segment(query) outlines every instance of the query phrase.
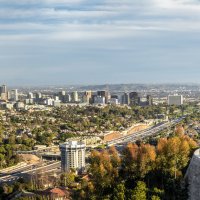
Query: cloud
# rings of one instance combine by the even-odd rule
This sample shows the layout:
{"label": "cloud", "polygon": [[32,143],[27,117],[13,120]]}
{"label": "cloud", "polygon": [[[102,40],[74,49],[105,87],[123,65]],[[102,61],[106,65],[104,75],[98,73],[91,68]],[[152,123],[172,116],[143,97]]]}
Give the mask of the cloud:
{"label": "cloud", "polygon": [[[116,0],[106,0],[99,3],[89,1],[79,1],[61,0],[57,1],[49,0],[35,0],[29,1],[23,0],[19,2],[14,0],[0,9],[0,40],[5,42],[12,41],[39,41],[43,40],[66,41],[74,40],[75,41],[86,40],[105,39],[130,37],[141,37],[144,35],[158,31],[160,32],[171,31],[185,32],[200,31],[200,27],[199,23],[200,17],[200,7],[197,1],[181,0],[146,0],[142,1],[137,0],[131,1],[126,0],[122,1]],[[31,6],[31,4],[37,4],[37,6]],[[61,3],[61,7],[56,6]],[[11,7],[11,3],[15,3]],[[73,6],[70,7],[72,2]],[[6,1],[1,2],[6,3]],[[22,4],[27,4],[26,6]]]}
{"label": "cloud", "polygon": [[[32,80],[36,77],[41,77],[46,76],[45,71],[59,69],[57,75],[62,71],[62,79],[66,74],[70,74],[70,83],[76,78],[78,69],[82,69],[78,76],[79,82],[92,79],[86,74],[94,74],[95,80],[105,82],[110,79],[113,81],[118,80],[131,82],[132,78],[136,80],[142,80],[139,76],[146,72],[150,72],[146,76],[147,80],[152,80],[158,77],[170,76],[166,69],[176,68],[177,72],[183,65],[185,71],[190,63],[196,69],[200,57],[192,51],[199,52],[200,48],[198,48],[200,27],[200,3],[196,0],[105,0],[17,0],[0,0],[1,5],[0,10],[0,67],[5,67],[6,69],[0,78],[7,75],[9,71],[15,72],[12,76],[13,80],[19,80],[20,74],[27,76]],[[154,73],[161,73],[164,68],[165,74],[157,75],[153,76]],[[51,77],[45,80],[49,82],[54,73],[49,72]],[[29,74],[30,68],[34,73]],[[123,80],[119,80],[122,73]],[[107,76],[102,74],[108,71]],[[148,76],[151,71],[152,78]],[[103,81],[101,77],[105,77]]]}

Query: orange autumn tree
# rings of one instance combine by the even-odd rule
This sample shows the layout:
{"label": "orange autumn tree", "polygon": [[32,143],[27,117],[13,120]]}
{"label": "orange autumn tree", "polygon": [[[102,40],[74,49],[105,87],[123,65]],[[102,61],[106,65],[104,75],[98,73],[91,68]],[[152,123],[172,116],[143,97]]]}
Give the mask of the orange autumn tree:
{"label": "orange autumn tree", "polygon": [[130,176],[135,178],[138,177],[145,177],[146,174],[154,168],[154,163],[156,159],[156,156],[155,147],[148,144],[142,144],[139,146],[135,144],[128,144],[124,152],[124,161],[123,161],[125,169],[125,173]]}

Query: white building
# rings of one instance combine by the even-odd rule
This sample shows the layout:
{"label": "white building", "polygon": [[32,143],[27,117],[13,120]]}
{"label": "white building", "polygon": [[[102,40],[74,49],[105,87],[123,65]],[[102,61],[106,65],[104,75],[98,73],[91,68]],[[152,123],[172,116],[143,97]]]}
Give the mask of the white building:
{"label": "white building", "polygon": [[85,167],[85,149],[86,147],[84,143],[80,141],[68,141],[68,142],[61,144],[60,143],[61,159],[61,166],[62,172],[66,172],[70,170],[70,169],[74,169],[80,172],[81,171],[83,171]]}
{"label": "white building", "polygon": [[183,104],[183,96],[181,95],[169,95],[168,98],[168,105],[177,105],[178,106]]}

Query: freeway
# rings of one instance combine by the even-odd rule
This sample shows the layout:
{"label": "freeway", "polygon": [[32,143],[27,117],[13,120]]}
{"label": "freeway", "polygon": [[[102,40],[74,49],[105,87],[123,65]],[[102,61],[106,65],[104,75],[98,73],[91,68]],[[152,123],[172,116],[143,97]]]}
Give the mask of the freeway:
{"label": "freeway", "polygon": [[3,183],[11,183],[19,179],[19,178],[23,178],[33,174],[42,172],[44,173],[48,173],[57,171],[61,171],[60,168],[60,161],[49,161],[47,162],[39,163],[36,165],[30,165],[26,166],[16,169],[14,169],[8,173],[0,173],[0,184]]}
{"label": "freeway", "polygon": [[182,117],[173,120],[169,122],[161,123],[160,124],[149,128],[135,133],[131,134],[115,139],[108,142],[107,143],[108,146],[117,145],[125,145],[131,142],[135,142],[140,139],[143,139],[148,137],[157,135],[159,132],[170,127],[171,126],[173,126],[181,122],[186,116],[182,116]]}

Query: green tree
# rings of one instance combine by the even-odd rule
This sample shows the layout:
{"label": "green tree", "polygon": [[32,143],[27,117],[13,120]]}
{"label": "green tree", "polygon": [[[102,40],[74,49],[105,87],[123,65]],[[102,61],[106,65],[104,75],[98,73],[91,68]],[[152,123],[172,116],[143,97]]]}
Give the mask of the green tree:
{"label": "green tree", "polygon": [[151,198],[151,200],[160,200],[160,197],[155,195],[154,194]]}
{"label": "green tree", "polygon": [[136,186],[132,191],[131,200],[146,200],[147,198],[147,188],[145,183],[141,181],[138,181]]}
{"label": "green tree", "polygon": [[119,184],[115,187],[115,188],[113,192],[113,200],[125,200],[125,187],[123,183]]}
{"label": "green tree", "polygon": [[61,181],[61,185],[65,186],[66,187],[70,186],[73,182],[74,184],[75,179],[75,175],[74,172],[67,172],[69,173],[65,173],[61,174],[61,179],[60,177]]}
{"label": "green tree", "polygon": [[172,177],[176,178],[181,175],[181,170],[185,167],[187,166],[189,160],[189,156],[192,150],[195,145],[194,141],[193,141],[186,136],[182,135],[184,136],[178,137],[174,137],[167,139],[168,138],[163,138],[158,141],[157,149],[157,153],[158,155],[156,160],[157,164],[157,168],[164,172],[165,173],[169,173]]}

